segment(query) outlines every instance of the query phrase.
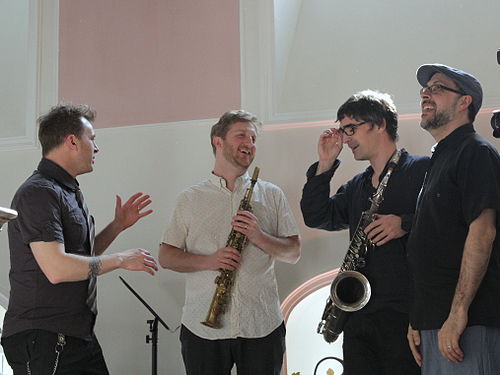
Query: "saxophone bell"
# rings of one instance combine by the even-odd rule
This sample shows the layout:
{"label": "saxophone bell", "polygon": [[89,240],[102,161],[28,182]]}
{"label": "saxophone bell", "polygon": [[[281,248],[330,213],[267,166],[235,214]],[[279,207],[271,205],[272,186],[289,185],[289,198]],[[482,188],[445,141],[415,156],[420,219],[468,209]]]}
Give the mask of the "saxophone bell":
{"label": "saxophone bell", "polygon": [[337,340],[339,336],[342,332],[349,316],[349,312],[357,311],[363,308],[368,302],[371,296],[371,287],[367,278],[359,272],[355,271],[345,271],[338,274],[331,284],[330,291],[330,296],[327,301],[322,317],[317,329],[317,333],[322,334],[326,342],[331,343]]}
{"label": "saxophone bell", "polygon": [[353,312],[361,309],[369,302],[371,295],[371,287],[367,278],[359,272],[355,271],[345,271],[338,274],[331,284],[330,293],[331,302],[340,309],[346,312]]}

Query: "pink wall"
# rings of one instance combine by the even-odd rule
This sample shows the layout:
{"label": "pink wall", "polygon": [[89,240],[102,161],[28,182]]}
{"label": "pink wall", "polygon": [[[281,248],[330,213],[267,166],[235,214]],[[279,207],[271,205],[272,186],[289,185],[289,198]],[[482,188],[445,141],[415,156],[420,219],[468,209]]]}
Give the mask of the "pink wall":
{"label": "pink wall", "polygon": [[239,108],[241,100],[240,88],[239,11],[237,0],[60,0],[60,22],[59,95],[60,100],[92,104],[97,110],[96,128],[213,118],[218,117],[228,109]]}

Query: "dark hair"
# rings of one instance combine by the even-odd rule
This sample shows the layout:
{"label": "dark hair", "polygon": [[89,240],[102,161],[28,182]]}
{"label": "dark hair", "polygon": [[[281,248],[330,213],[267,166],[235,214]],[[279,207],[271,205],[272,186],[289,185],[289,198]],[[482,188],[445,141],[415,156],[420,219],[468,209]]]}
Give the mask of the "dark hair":
{"label": "dark hair", "polygon": [[40,116],[38,120],[39,126],[38,137],[42,147],[42,154],[45,156],[52,150],[63,143],[65,138],[69,135],[74,135],[79,138],[82,134],[84,129],[81,120],[82,117],[91,122],[95,119],[95,111],[88,105],[77,105],[70,103],[61,103],[51,108],[47,114]]}
{"label": "dark hair", "polygon": [[395,142],[398,138],[398,120],[396,107],[389,94],[371,90],[364,90],[353,95],[337,110],[337,121],[341,121],[346,116],[352,117],[364,121],[371,122],[380,126],[384,118],[386,121],[386,130],[391,139]]}
{"label": "dark hair", "polygon": [[217,136],[224,139],[232,124],[238,122],[246,122],[251,123],[254,127],[257,134],[262,126],[262,124],[255,115],[246,111],[242,110],[233,110],[225,113],[221,116],[217,123],[213,125],[211,129],[210,138],[213,150],[215,156],[216,148],[213,142],[213,137]]}

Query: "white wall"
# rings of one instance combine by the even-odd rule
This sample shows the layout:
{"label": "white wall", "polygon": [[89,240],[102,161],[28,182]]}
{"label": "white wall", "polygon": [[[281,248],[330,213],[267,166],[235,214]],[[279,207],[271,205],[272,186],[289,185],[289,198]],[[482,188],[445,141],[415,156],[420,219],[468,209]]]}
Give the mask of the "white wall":
{"label": "white wall", "polygon": [[[154,213],[123,233],[110,248],[111,253],[126,248],[141,247],[151,250],[156,257],[160,239],[173,207],[176,195],[184,188],[204,178],[212,167],[212,157],[208,137],[210,123],[199,123],[97,130],[97,141],[102,151],[97,156],[94,172],[79,179],[89,205],[96,218],[98,229],[111,220],[115,193],[126,197],[139,190],[152,194]],[[176,327],[179,322],[184,295],[183,275],[162,269],[155,277],[144,274],[121,271],[108,274],[99,278],[99,316],[96,330],[113,373],[130,375],[148,373],[150,349],[143,340],[147,330],[146,320],[151,316],[117,278],[121,274],[160,314],[170,327]],[[305,180],[304,173],[309,164],[315,160],[315,143],[321,127],[274,129],[269,125],[258,140],[258,155],[255,164],[261,167],[261,177],[274,182],[283,188],[300,224],[303,242],[302,258],[297,265],[277,264],[277,276],[282,300],[296,287],[313,276],[338,266],[347,248],[347,233],[326,233],[305,228],[299,212],[300,191]],[[39,150],[4,152],[0,154],[0,168],[2,179],[0,194],[3,205],[7,205],[19,184],[32,172],[39,160]],[[160,327],[159,358],[160,373],[182,374],[182,367],[177,334],[167,333]],[[433,142],[414,120],[401,122],[401,143],[415,153],[426,154]],[[8,289],[8,271],[9,265],[6,232],[1,232],[0,240],[0,291],[6,295]],[[334,182],[334,186],[365,167],[365,163],[353,161],[350,152],[346,150],[341,168]],[[483,115],[479,126],[481,133],[489,137],[488,115]]]}
{"label": "white wall", "polygon": [[[334,73],[326,62],[318,77],[335,96],[324,102],[315,102],[325,94],[324,87],[315,94],[315,89],[296,84],[301,77],[301,65],[319,58],[314,43],[309,47],[315,47],[307,59],[292,60],[284,82],[286,95],[276,108],[269,108],[259,95],[268,90],[270,77],[250,84],[249,79],[266,71],[266,59],[257,60],[251,66],[252,50],[244,51],[243,94],[243,106],[271,119],[279,107],[290,120],[305,122],[291,126],[267,124],[258,141],[258,155],[255,164],[261,167],[261,177],[280,185],[286,193],[300,226],[303,241],[302,258],[297,265],[277,264],[277,276],[282,299],[296,287],[313,276],[338,266],[347,248],[347,233],[328,233],[304,228],[299,209],[299,199],[306,169],[316,158],[316,140],[325,124],[306,123],[315,116],[323,120],[332,119],[322,111],[327,107],[333,112],[353,91],[369,86],[394,91],[416,104],[418,88],[412,72],[424,59],[420,56],[406,57],[406,67],[401,72],[401,80],[388,80],[367,63],[360,74],[345,75],[342,87],[330,77],[340,77],[346,68],[340,65]],[[156,255],[162,232],[169,218],[177,195],[181,190],[205,177],[210,172],[213,161],[208,136],[213,119],[196,122],[105,129],[97,130],[97,141],[101,149],[93,173],[81,177],[80,182],[99,229],[112,218],[115,193],[126,197],[139,190],[152,194],[154,213],[121,235],[110,248],[110,252],[133,247],[142,247],[150,250]],[[117,275],[122,275],[160,314],[171,327],[178,326],[184,295],[184,275],[163,270],[155,276],[119,271],[104,276],[99,279],[99,316],[96,329],[112,373],[128,375],[149,373],[151,347],[145,344],[146,322],[150,315],[120,282]],[[40,157],[39,148],[0,152],[0,205],[8,206],[16,189],[35,168]],[[159,359],[159,373],[182,374],[183,370],[177,333],[167,333],[160,326]],[[417,154],[428,154],[433,141],[430,136],[420,129],[416,116],[406,116],[400,122],[400,145]],[[500,82],[500,67],[486,64],[496,64],[493,54],[480,57],[477,70],[469,60],[471,72],[478,73],[487,84],[497,87]],[[334,188],[367,166],[364,162],[354,162],[348,149],[342,156],[343,163],[332,184]],[[0,293],[8,296],[8,276],[9,264],[6,231],[0,233]],[[412,47],[410,38],[400,44],[377,54],[378,64],[395,65]],[[489,124],[490,114],[482,113],[476,123],[478,131],[498,146],[499,142],[491,138]],[[301,93],[303,100],[320,105],[317,114],[313,108],[297,108],[296,120],[291,120],[295,97]],[[469,33],[489,35],[491,24],[476,22]],[[447,49],[450,64],[468,54],[457,47]],[[254,23],[245,20],[242,39],[259,28],[259,18]],[[361,60],[362,54],[336,56],[346,62]],[[425,60],[440,60],[439,48],[435,47]],[[304,52],[297,51],[302,44],[288,45],[291,57]],[[361,23],[355,16],[346,27],[355,28]],[[379,3],[363,2],[363,9],[368,11]],[[488,39],[480,48],[495,50]],[[267,48],[268,44],[255,43],[252,48]],[[427,47],[435,42],[432,37],[424,41]],[[470,10],[464,1],[462,9],[466,15]],[[432,4],[419,11],[429,14]],[[268,52],[261,50],[257,57],[269,56]],[[341,15],[332,15],[328,20],[337,20]],[[311,10],[300,18],[304,23]],[[51,90],[43,85],[42,94]],[[309,17],[309,27],[315,21]],[[332,33],[328,28],[320,33]],[[301,24],[304,31],[308,25]]]}

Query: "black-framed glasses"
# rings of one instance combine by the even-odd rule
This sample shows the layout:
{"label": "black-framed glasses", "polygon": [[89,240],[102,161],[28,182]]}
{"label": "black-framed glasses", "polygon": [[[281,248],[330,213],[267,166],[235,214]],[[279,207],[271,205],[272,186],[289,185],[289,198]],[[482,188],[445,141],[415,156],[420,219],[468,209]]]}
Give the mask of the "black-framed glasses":
{"label": "black-framed glasses", "polygon": [[425,94],[423,93],[429,92],[432,94],[437,94],[443,91],[444,90],[456,93],[462,95],[467,95],[465,92],[447,87],[443,85],[439,84],[433,84],[433,85],[422,87],[420,90],[420,94]]}
{"label": "black-framed glasses", "polygon": [[339,127],[338,131],[342,134],[347,136],[351,136],[354,135],[358,127],[365,124],[370,123],[367,121],[363,121],[363,122],[356,124],[349,124],[342,127]]}

